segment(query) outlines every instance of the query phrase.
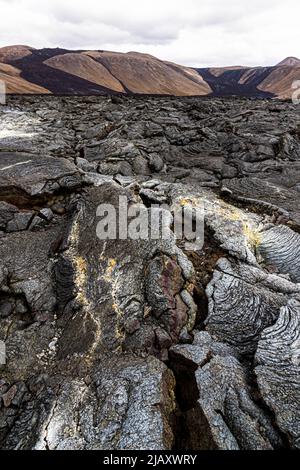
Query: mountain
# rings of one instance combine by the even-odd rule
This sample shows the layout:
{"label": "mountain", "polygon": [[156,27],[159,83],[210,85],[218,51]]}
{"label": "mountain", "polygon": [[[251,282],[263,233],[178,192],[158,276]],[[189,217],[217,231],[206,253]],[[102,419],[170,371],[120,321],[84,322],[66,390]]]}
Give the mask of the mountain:
{"label": "mountain", "polygon": [[280,66],[274,67],[270,73],[259,86],[260,89],[274,94],[278,97],[282,99],[289,99],[294,91],[292,85],[295,81],[300,80],[300,61],[298,66]]}
{"label": "mountain", "polygon": [[300,60],[298,58],[294,57],[287,57],[287,58],[277,64],[277,66],[300,66]]}
{"label": "mountain", "polygon": [[8,64],[0,63],[0,80],[5,81],[6,85],[7,93],[18,93],[25,94],[30,93],[39,94],[50,93],[47,89],[29,82],[20,77],[20,70]]}
{"label": "mountain", "polygon": [[196,69],[213,90],[212,94],[215,96],[229,96],[234,95],[259,98],[271,98],[290,99],[294,90],[292,87],[293,82],[300,79],[300,60],[294,57],[288,57],[275,66],[265,67],[248,67],[238,66],[215,68],[204,68]]}
{"label": "mountain", "polygon": [[0,62],[8,63],[15,60],[20,59],[26,56],[31,55],[34,49],[28,46],[22,45],[16,45],[14,46],[9,46],[1,48],[0,49]]}
{"label": "mountain", "polygon": [[203,68],[192,68],[161,60],[151,55],[135,52],[123,53],[99,50],[95,51],[86,51],[82,50],[74,51],[59,48],[51,49],[37,49],[24,45],[17,45],[0,48],[0,79],[7,83],[7,93],[19,93],[73,95],[137,94],[158,95],[193,96],[241,96],[257,98],[273,98],[290,99],[294,90],[292,86],[293,82],[300,79],[300,60],[295,57],[288,57],[275,66],[265,67],[250,67],[238,66]]}
{"label": "mountain", "polygon": [[[28,93],[78,94],[82,95],[93,94],[113,94],[117,93],[140,94],[177,95],[185,96],[194,95],[206,95],[212,92],[211,88],[201,77],[197,71],[179,65],[164,62],[150,55],[133,52],[125,53],[102,51],[70,51],[63,49],[34,49],[27,46],[13,46],[0,49],[0,62],[13,66],[15,71],[15,76],[13,80],[10,74],[2,74],[2,80],[6,81],[8,88],[8,92],[15,92],[24,93],[25,83]],[[20,77],[24,81],[22,87],[18,88]]]}

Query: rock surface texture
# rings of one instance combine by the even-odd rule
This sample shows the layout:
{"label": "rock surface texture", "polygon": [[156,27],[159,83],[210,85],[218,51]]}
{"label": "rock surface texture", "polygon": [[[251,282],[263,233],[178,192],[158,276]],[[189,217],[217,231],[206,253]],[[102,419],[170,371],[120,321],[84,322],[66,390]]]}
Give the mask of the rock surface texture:
{"label": "rock surface texture", "polygon": [[[0,108],[0,340],[6,349],[6,363],[0,366],[0,447],[6,449],[144,449],[148,450],[169,449],[265,449],[300,448],[300,124],[299,107],[286,103],[240,99],[99,97],[58,98],[60,97],[11,97],[6,107]],[[99,236],[105,210],[113,209],[117,221],[123,221],[127,210],[131,221],[136,208],[147,217],[147,225],[135,240],[116,224],[116,236],[109,240]],[[190,214],[195,225],[198,208],[204,216],[204,242],[191,248],[190,240],[178,237],[174,215],[179,208]],[[156,236],[158,229],[164,229],[164,237]]]}

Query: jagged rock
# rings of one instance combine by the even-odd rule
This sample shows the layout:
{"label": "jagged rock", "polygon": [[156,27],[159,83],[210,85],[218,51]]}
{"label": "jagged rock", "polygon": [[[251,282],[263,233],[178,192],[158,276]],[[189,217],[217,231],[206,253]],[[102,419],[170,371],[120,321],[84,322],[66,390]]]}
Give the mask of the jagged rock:
{"label": "jagged rock", "polygon": [[18,211],[17,207],[14,206],[3,201],[0,201],[0,230],[5,230],[7,225],[13,218]]}
{"label": "jagged rock", "polygon": [[[198,418],[192,420],[193,426],[194,441],[200,449],[238,450],[242,449],[261,450],[276,448],[282,445],[281,440],[270,420],[259,407],[252,398],[252,392],[247,382],[247,372],[231,352],[230,348],[214,342],[207,332],[196,333],[194,344],[188,345],[179,345],[171,348],[170,357],[175,371],[175,375],[187,373],[191,370],[194,374],[194,392],[196,399],[193,409],[188,410],[187,419],[191,420],[193,415]],[[180,383],[181,388],[185,387],[185,383]]]}
{"label": "jagged rock", "polygon": [[110,123],[101,123],[87,130],[85,137],[88,139],[94,138],[101,139],[105,138],[112,131],[114,126]]}
{"label": "jagged rock", "polygon": [[13,311],[13,305],[10,301],[3,299],[1,300],[0,301],[0,316],[3,318],[5,318],[9,316]]}
{"label": "jagged rock", "polygon": [[[46,104],[44,109],[38,109],[35,102],[21,110],[20,108],[16,109],[2,107],[0,127],[0,147],[2,151],[17,152],[27,152],[38,155],[50,155],[63,156],[73,153],[71,142],[74,138],[75,134],[74,130],[68,125],[69,117],[63,112],[60,104],[54,102]],[[56,119],[58,111],[61,119]],[[43,117],[38,115],[43,113]]]}
{"label": "jagged rock", "polygon": [[276,323],[272,326],[264,330],[261,336],[256,354],[256,360],[257,364],[255,371],[257,378],[258,384],[262,397],[269,407],[274,411],[277,424],[282,431],[287,435],[292,447],[300,448],[300,377],[299,373],[300,357],[300,303],[292,299],[287,306],[281,308],[279,317]]}
{"label": "jagged rock", "polygon": [[[123,234],[124,240],[104,240],[97,238],[97,224],[101,219],[97,220],[96,213],[98,205],[104,201],[114,207],[119,218],[119,197],[123,196],[131,204],[136,202],[134,193],[115,184],[107,183],[96,189],[91,189],[80,203],[71,223],[67,238],[64,243],[64,250],[56,268],[60,310],[73,309],[74,300],[81,308],[75,315],[72,322],[74,329],[70,325],[65,332],[66,337],[61,342],[62,353],[67,355],[71,351],[83,352],[97,346],[104,346],[112,350],[122,347],[139,350],[158,351],[162,349],[156,344],[155,333],[158,327],[162,327],[169,339],[169,345],[178,338],[182,329],[187,325],[190,330],[195,322],[196,307],[187,289],[192,289],[194,272],[192,265],[185,255],[177,248],[174,236],[170,230],[168,239],[129,239]],[[128,325],[133,323],[141,326],[130,335]],[[144,310],[148,304],[152,313],[145,317]],[[177,274],[178,279],[173,281],[168,276]],[[81,332],[77,342],[70,340]],[[149,211],[142,206],[147,216]]]}
{"label": "jagged rock", "polygon": [[76,160],[76,163],[77,167],[85,172],[95,172],[97,168],[97,164],[89,161],[83,158],[78,157]]}
{"label": "jagged rock", "polygon": [[109,360],[110,368],[103,362],[94,372],[89,386],[83,378],[72,379],[64,377],[44,378],[45,383],[40,388],[36,402],[33,407],[32,396],[23,406],[23,410],[14,420],[7,442],[7,447],[16,449],[59,450],[163,450],[171,450],[173,442],[173,435],[171,427],[171,416],[175,406],[174,399],[174,379],[172,373],[160,362],[152,357],[144,360],[128,356],[124,358],[110,356]]}
{"label": "jagged rock", "polygon": [[289,133],[287,133],[282,136],[281,137],[278,143],[278,153],[281,159],[282,158],[287,158],[292,161],[296,161],[300,159],[300,146],[299,139],[297,139]]}
{"label": "jagged rock", "polygon": [[114,179],[113,176],[105,175],[100,175],[97,173],[92,173],[94,172],[86,174],[83,177],[83,182],[88,184],[91,185],[98,187],[108,182],[113,182]]}
{"label": "jagged rock", "polygon": [[139,194],[143,200],[143,197],[148,203],[153,204],[162,204],[167,202],[167,200],[166,195],[162,192],[161,192],[146,188],[142,188]]}
{"label": "jagged rock", "polygon": [[54,215],[51,209],[49,208],[45,208],[40,210],[39,215],[40,217],[49,222],[50,221],[53,219]]}
{"label": "jagged rock", "polygon": [[267,263],[277,268],[279,272],[290,275],[291,280],[295,282],[300,282],[300,235],[289,228],[285,226],[275,226],[261,232],[261,240],[259,244],[259,252],[265,261]]}
{"label": "jagged rock", "polygon": [[31,220],[33,217],[33,212],[29,211],[25,212],[20,212],[16,214],[15,214],[14,218],[7,223],[6,230],[8,232],[13,232],[22,231],[27,229]]}
{"label": "jagged rock", "polygon": [[[6,107],[0,108],[0,341],[5,340],[7,362],[1,368],[0,391],[0,446],[7,449],[254,449],[299,447],[298,319],[299,283],[299,210],[300,178],[298,113],[293,105],[235,99],[166,98],[104,97],[11,97]],[[118,208],[119,196],[124,196],[131,210],[137,205],[148,215],[152,204],[160,205],[146,227],[155,229],[152,239],[129,239],[122,227],[121,239],[99,240],[96,230],[101,219],[96,210],[100,204],[112,204],[118,216],[125,216],[126,208]],[[171,213],[179,209],[186,211],[195,227],[199,221],[199,243],[193,250],[184,237],[175,238],[175,222]],[[156,237],[159,228],[166,230],[167,237],[162,240]],[[176,385],[172,374],[163,361],[175,371]]]}
{"label": "jagged rock", "polygon": [[220,259],[212,279],[207,288],[207,296],[209,300],[209,313],[206,323],[208,331],[220,340],[224,341],[237,348],[240,353],[252,354],[256,351],[257,343],[263,330],[267,327],[275,323],[279,315],[280,308],[286,304],[290,296],[300,294],[300,286],[292,283],[273,274],[269,274],[260,269],[244,264],[231,262],[225,259]]}
{"label": "jagged rock", "polygon": [[150,155],[149,156],[149,165],[150,169],[158,173],[164,168],[164,163],[162,158],[157,154],[152,154]]}
{"label": "jagged rock", "polygon": [[[221,249],[225,250],[235,257],[250,264],[257,265],[256,255],[256,250],[259,240],[259,231],[263,218],[257,215],[238,208],[223,201],[207,189],[199,189],[198,185],[190,184],[187,186],[184,184],[168,184],[166,190],[167,196],[172,202],[171,207],[177,205],[188,208],[197,208],[203,211],[204,218],[206,227],[214,234],[214,238],[217,242]],[[154,191],[160,191],[160,185]]]}
{"label": "jagged rock", "polygon": [[113,163],[109,163],[105,162],[100,164],[98,168],[98,172],[102,175],[114,175],[119,174],[126,177],[132,176],[133,174],[132,168],[130,164],[126,161],[120,161],[122,162]]}
{"label": "jagged rock", "polygon": [[234,450],[243,449],[256,450],[271,449],[281,445],[280,440],[272,426],[271,422],[253,401],[252,402],[250,391],[247,385],[247,377],[237,359],[229,356],[226,357],[216,356],[207,365],[196,371],[196,379],[199,389],[199,404],[206,418],[211,424],[210,429],[216,444],[219,449],[228,450]]}
{"label": "jagged rock", "polygon": [[151,179],[147,181],[142,183],[142,186],[143,188],[152,189],[161,184],[161,180]]}
{"label": "jagged rock", "polygon": [[67,160],[50,157],[45,157],[22,153],[6,153],[2,152],[0,160],[0,170],[1,174],[0,185],[0,197],[9,202],[15,202],[18,206],[26,204],[32,198],[42,198],[63,190],[73,190],[80,186],[81,182],[81,178],[75,165]]}
{"label": "jagged rock", "polygon": [[234,178],[230,180],[225,180],[226,185],[232,192],[237,200],[263,209],[264,207],[266,212],[270,211],[271,212],[285,215],[287,218],[292,220],[299,224],[300,220],[298,204],[299,192],[294,188],[286,188],[279,184],[275,184],[270,178],[269,182],[265,175],[261,175],[264,181],[262,185],[262,179],[255,175],[255,177]]}
{"label": "jagged rock", "polygon": [[[53,262],[49,257],[51,251],[51,247],[61,235],[62,227],[58,224],[46,231],[40,232],[23,232],[8,234],[0,239],[0,274],[0,290],[7,295],[17,296],[24,296],[31,312],[32,317],[46,315],[53,315],[56,303],[55,288],[52,279],[52,270]],[[0,331],[1,339],[5,336],[5,329],[2,324]]]}
{"label": "jagged rock", "polygon": [[47,220],[39,216],[35,216],[30,224],[29,229],[30,230],[32,231],[41,229],[47,226],[48,224]]}
{"label": "jagged rock", "polygon": [[150,174],[150,173],[147,160],[141,156],[139,154],[133,161],[133,166],[132,164],[133,170],[135,175],[146,175]]}
{"label": "jagged rock", "polygon": [[118,175],[116,175],[114,179],[117,182],[121,185],[123,186],[127,186],[135,182],[136,181],[134,177]]}

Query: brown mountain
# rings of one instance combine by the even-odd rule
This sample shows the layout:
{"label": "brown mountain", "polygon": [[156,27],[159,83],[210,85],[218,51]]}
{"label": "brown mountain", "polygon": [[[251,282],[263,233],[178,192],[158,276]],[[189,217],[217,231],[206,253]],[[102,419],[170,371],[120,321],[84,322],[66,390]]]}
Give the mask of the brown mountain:
{"label": "brown mountain", "polygon": [[[7,82],[8,93],[27,93],[82,94],[113,94],[117,93],[173,95],[183,96],[196,95],[206,95],[212,92],[208,84],[204,81],[196,70],[175,64],[164,62],[150,55],[133,52],[125,53],[120,53],[104,51],[70,51],[62,49],[45,49],[39,50],[24,46],[13,46],[0,49],[0,61],[13,67],[15,71],[15,76],[13,84],[10,73],[3,72],[1,79]],[[18,85],[20,78],[25,81],[21,83]]]}
{"label": "brown mountain", "polygon": [[276,98],[289,99],[294,91],[292,87],[293,82],[300,79],[300,60],[295,57],[288,57],[275,66],[269,67],[248,67],[238,66],[207,68],[200,69],[187,67],[158,59],[150,55],[134,52],[122,53],[106,51],[71,51],[64,49],[35,49],[28,46],[21,45],[0,48],[0,79],[6,82],[8,93],[49,93],[67,95],[112,94],[138,94],[188,96],[199,95],[229,96],[233,95],[260,98]]}
{"label": "brown mountain", "polygon": [[186,72],[185,67],[164,62],[150,55],[134,52],[130,52],[126,54],[111,52],[98,52],[90,51],[85,53],[101,64],[115,77],[121,82],[126,90],[134,93],[172,95],[205,95],[211,92],[210,88],[195,71],[189,69],[191,72],[190,77]]}
{"label": "brown mountain", "polygon": [[34,49],[28,46],[22,45],[17,45],[13,46],[9,46],[1,48],[0,49],[0,62],[8,63],[18,59],[20,59],[31,54]]}
{"label": "brown mountain", "polygon": [[44,94],[50,92],[44,88],[29,82],[20,77],[20,70],[8,64],[0,63],[0,80],[2,80],[6,83],[6,87],[7,93],[14,94],[12,93],[25,94]]}
{"label": "brown mountain", "polygon": [[300,60],[294,57],[288,57],[275,66],[267,67],[245,67],[239,66],[212,68],[197,69],[203,78],[211,87],[215,96],[228,96],[235,95],[260,98],[271,98],[290,99],[294,90],[291,85],[297,80],[300,80]]}
{"label": "brown mountain", "polygon": [[300,80],[300,60],[299,65],[293,66],[283,66],[285,65],[275,67],[271,72],[259,86],[258,88],[265,91],[270,92],[274,94],[278,97],[282,99],[289,99],[294,91],[292,85],[295,81]]}
{"label": "brown mountain", "polygon": [[298,58],[294,57],[287,57],[287,58],[277,64],[277,66],[300,66],[300,60]]}
{"label": "brown mountain", "polygon": [[50,67],[57,69],[89,81],[89,82],[104,86],[112,90],[121,92],[125,91],[120,81],[111,74],[101,63],[86,55],[79,53],[69,53],[55,56],[43,62]]}

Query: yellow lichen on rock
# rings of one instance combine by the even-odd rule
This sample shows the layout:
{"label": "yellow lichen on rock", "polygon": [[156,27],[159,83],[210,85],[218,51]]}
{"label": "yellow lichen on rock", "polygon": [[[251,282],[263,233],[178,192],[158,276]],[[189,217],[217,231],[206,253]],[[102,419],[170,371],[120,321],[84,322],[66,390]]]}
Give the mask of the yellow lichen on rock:
{"label": "yellow lichen on rock", "polygon": [[77,300],[83,305],[88,306],[89,302],[86,296],[85,288],[86,288],[88,280],[87,277],[87,265],[86,261],[83,257],[77,256],[76,255],[73,259],[75,270],[75,284],[78,290],[76,297]]}
{"label": "yellow lichen on rock", "polygon": [[115,259],[111,258],[110,257],[107,261],[107,265],[104,276],[103,277],[105,281],[111,283],[112,281],[112,275],[115,268],[117,264],[117,262]]}
{"label": "yellow lichen on rock", "polygon": [[201,199],[197,199],[194,197],[189,197],[185,198],[182,198],[178,200],[179,205],[183,207],[190,206],[193,208],[194,207],[202,207],[203,201],[199,200]]}
{"label": "yellow lichen on rock", "polygon": [[259,233],[258,229],[250,225],[249,222],[244,221],[242,222],[243,228],[243,232],[249,245],[253,248],[257,248],[259,246],[261,239],[260,233]]}
{"label": "yellow lichen on rock", "polygon": [[250,247],[255,249],[259,244],[261,239],[258,227],[255,226],[253,221],[249,219],[246,213],[238,208],[231,206],[226,203],[222,202],[222,206],[220,205],[217,210],[218,214],[225,218],[226,220],[234,222],[240,222],[242,230],[242,232],[245,237],[245,241]]}
{"label": "yellow lichen on rock", "polygon": [[114,277],[114,272],[116,268],[117,264],[117,260],[113,258],[107,258],[107,264],[103,278],[107,282],[111,285],[111,289],[112,297],[115,300],[112,304],[112,308],[116,314],[117,320],[115,327],[115,337],[119,343],[118,350],[121,346],[121,344],[125,338],[125,333],[121,329],[119,323],[123,316],[123,313],[118,304],[117,295],[116,296],[117,291],[118,275],[117,273]]}

